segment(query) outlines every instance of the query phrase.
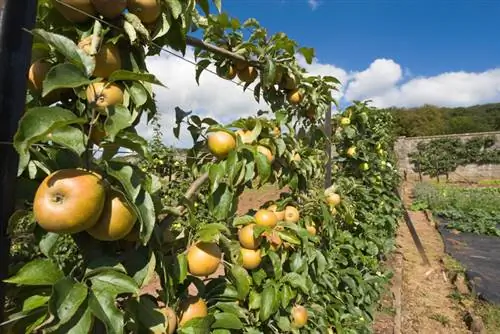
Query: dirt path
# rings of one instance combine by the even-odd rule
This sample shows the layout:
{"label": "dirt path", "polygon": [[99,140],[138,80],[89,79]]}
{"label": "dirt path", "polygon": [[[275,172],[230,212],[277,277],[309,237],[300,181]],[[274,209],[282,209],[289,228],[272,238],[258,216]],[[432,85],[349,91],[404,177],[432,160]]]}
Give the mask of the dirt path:
{"label": "dirt path", "polygon": [[[393,281],[393,290],[399,289],[401,297],[400,333],[407,334],[417,333],[422,334],[451,334],[470,333],[462,319],[462,313],[457,303],[448,297],[454,292],[453,286],[445,276],[442,260],[445,255],[443,243],[439,233],[430,223],[423,212],[414,212],[410,211],[409,214],[429,259],[431,267],[425,266],[413,240],[407,225],[402,221],[397,233],[396,241],[398,249],[397,253],[402,255],[401,267],[402,273],[400,287],[394,287]],[[377,334],[399,332],[382,325],[387,322],[387,316],[378,316],[374,326],[374,330]],[[407,207],[410,203],[410,187],[405,187],[404,197]],[[390,264],[394,268],[394,261]],[[397,328],[398,321],[395,324]]]}

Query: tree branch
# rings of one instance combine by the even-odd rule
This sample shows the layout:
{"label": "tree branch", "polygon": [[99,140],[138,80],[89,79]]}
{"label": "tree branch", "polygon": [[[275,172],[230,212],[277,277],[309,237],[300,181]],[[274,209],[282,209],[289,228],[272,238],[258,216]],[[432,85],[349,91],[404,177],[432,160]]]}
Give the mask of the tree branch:
{"label": "tree branch", "polygon": [[221,55],[236,61],[242,61],[251,65],[255,67],[260,68],[261,64],[257,61],[248,60],[242,56],[222,48],[206,42],[197,38],[190,36],[186,36],[186,44],[191,46],[198,47],[213,53]]}
{"label": "tree branch", "polygon": [[[198,177],[191,185],[184,195],[184,198],[190,201],[196,194],[202,186],[209,178],[208,172]],[[159,219],[160,219],[161,223],[160,224],[160,228],[162,231],[168,228],[168,226],[172,223],[174,219],[178,217],[178,216],[171,213],[170,214],[160,215]],[[182,205],[180,205],[175,208],[182,216],[185,213],[186,207]]]}

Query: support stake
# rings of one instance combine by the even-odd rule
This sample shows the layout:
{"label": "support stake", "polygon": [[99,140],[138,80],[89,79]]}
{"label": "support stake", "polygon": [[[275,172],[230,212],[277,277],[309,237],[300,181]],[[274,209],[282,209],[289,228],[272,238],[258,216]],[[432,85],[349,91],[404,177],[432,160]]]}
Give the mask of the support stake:
{"label": "support stake", "polygon": [[[25,108],[27,79],[26,74],[30,64],[31,57],[32,35],[22,29],[32,30],[35,24],[37,0],[7,0],[0,3],[0,142],[9,143],[13,141],[13,137],[17,129],[18,122]],[[4,318],[5,287],[3,280],[8,276],[10,241],[6,233],[9,219],[14,210],[15,188],[18,164],[18,156],[12,145],[0,144],[0,178],[1,182],[0,197],[0,324]]]}

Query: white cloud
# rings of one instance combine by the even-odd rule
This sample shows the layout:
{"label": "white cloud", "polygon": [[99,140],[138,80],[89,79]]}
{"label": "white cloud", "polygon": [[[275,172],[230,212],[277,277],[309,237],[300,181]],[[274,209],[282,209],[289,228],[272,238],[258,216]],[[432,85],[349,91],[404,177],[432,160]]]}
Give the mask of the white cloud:
{"label": "white cloud", "polygon": [[320,1],[316,0],[308,0],[308,3],[311,8],[313,11],[316,10],[320,3]]}
{"label": "white cloud", "polygon": [[[376,59],[363,71],[350,71],[315,59],[309,66],[302,57],[298,57],[299,63],[306,68],[308,72],[314,75],[327,75],[336,77],[342,84],[340,91],[334,93],[334,97],[347,103],[353,100],[373,100],[372,105],[379,107],[400,106],[408,107],[429,104],[441,106],[464,106],[492,102],[500,102],[500,68],[477,73],[460,71],[445,73],[427,77],[417,77],[410,70],[390,59]],[[225,123],[238,118],[256,114],[257,109],[266,109],[265,105],[256,102],[251,91],[243,92],[242,87],[207,72],[202,73],[199,87],[195,81],[195,66],[174,56],[163,54],[148,59],[148,67],[169,89],[156,87],[158,107],[162,115],[162,130],[165,135],[165,142],[170,145],[186,147],[191,145],[191,137],[185,131],[179,142],[174,138],[172,129],[175,125],[175,113],[174,108],[178,106],[187,111],[191,110],[200,116],[208,116]],[[152,134],[152,130],[142,122],[138,130],[149,138]],[[193,60],[193,49],[188,49],[186,57]]]}
{"label": "white cloud", "polygon": [[389,59],[376,59],[366,70],[356,73],[351,74],[351,80],[348,85],[344,96],[349,100],[361,100],[371,96],[377,95],[385,92],[397,84],[397,82],[401,80],[403,73],[400,65]]}
{"label": "white cloud", "polygon": [[376,105],[380,107],[397,106],[405,106],[409,107],[430,104],[449,107],[466,106],[477,104],[500,101],[500,69],[494,69],[479,73],[469,72],[453,72],[445,73],[430,77],[420,77],[412,79],[401,85],[392,87],[371,97]]}
{"label": "white cloud", "polygon": [[[161,113],[162,130],[165,136],[165,141],[170,144],[184,146],[192,144],[189,135],[184,134],[179,142],[174,136],[172,130],[175,125],[175,106],[187,111],[192,111],[200,116],[213,118],[220,122],[227,122],[243,116],[254,115],[259,108],[265,108],[265,103],[258,104],[255,100],[252,91],[248,90],[244,92],[241,86],[205,71],[201,74],[199,87],[195,80],[195,66],[177,57],[164,53],[159,56],[152,57],[147,60],[148,70],[156,75],[166,87],[154,86],[158,108]],[[152,129],[147,127],[143,121],[138,130],[147,137],[152,136]],[[193,60],[193,49],[187,49],[186,58]]]}

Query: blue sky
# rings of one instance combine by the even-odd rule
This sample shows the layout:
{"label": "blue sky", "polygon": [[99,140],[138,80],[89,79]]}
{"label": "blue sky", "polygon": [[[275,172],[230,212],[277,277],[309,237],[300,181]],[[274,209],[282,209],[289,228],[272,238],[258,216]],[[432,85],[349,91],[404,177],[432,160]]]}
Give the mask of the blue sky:
{"label": "blue sky", "polygon": [[[303,46],[315,48],[317,57],[311,65],[301,64],[313,75],[333,75],[341,81],[342,85],[334,95],[343,107],[355,100],[371,100],[374,107],[415,107],[427,104],[450,107],[467,106],[496,102],[500,102],[500,0],[243,0],[222,0],[223,10],[232,16],[244,20],[253,16],[271,33],[284,32]],[[223,122],[255,114],[257,109],[268,109],[265,105],[256,103],[250,91],[242,92],[241,86],[207,73],[202,74],[199,87],[194,80],[195,69],[190,63],[165,54],[148,60],[149,68],[170,88],[157,90],[159,108],[164,116],[162,121],[166,128],[171,128],[175,121],[172,111],[177,105],[186,110],[192,110],[201,116],[209,116]],[[189,47],[185,56],[193,60],[193,50]],[[185,136],[181,141],[182,145],[191,141]]]}
{"label": "blue sky", "polygon": [[363,70],[376,58],[391,58],[415,74],[427,76],[449,71],[482,71],[497,66],[500,62],[500,1],[494,0],[328,0],[312,1],[318,4],[313,10],[308,0],[223,0],[223,9],[230,14],[239,18],[255,17],[271,32],[283,31],[303,45],[314,47],[321,62],[325,62],[353,70]]}

